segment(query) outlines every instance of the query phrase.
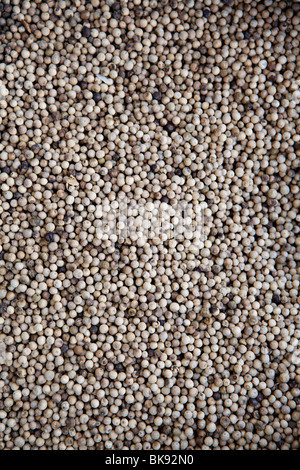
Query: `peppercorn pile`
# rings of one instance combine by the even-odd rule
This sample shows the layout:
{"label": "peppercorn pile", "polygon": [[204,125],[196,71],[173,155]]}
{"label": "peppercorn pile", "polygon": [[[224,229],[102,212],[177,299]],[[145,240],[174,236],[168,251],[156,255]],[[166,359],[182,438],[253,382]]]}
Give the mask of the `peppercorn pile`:
{"label": "peppercorn pile", "polygon": [[[299,310],[299,174],[297,168],[300,152],[299,3],[295,1],[187,0],[1,0],[0,9],[0,449],[94,449],[223,449],[299,450],[300,317]],[[190,240],[100,238],[97,208],[111,205],[124,196],[142,205],[158,202],[173,207],[178,201],[204,207],[203,240],[193,249]]]}

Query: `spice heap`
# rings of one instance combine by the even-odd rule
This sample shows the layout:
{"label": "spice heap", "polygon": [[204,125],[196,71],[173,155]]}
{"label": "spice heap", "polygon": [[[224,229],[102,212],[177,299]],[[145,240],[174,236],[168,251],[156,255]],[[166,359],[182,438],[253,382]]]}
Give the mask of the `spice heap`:
{"label": "spice heap", "polygon": [[[210,0],[135,0],[131,1],[97,0],[2,0],[0,8],[0,449],[251,449],[299,449],[300,318],[299,311],[299,176],[296,169],[300,151],[299,134],[299,5],[296,1]],[[204,239],[195,251],[189,241],[106,239],[97,236],[97,206],[110,205],[124,196],[145,206],[157,201],[173,207],[178,201],[204,206]]]}

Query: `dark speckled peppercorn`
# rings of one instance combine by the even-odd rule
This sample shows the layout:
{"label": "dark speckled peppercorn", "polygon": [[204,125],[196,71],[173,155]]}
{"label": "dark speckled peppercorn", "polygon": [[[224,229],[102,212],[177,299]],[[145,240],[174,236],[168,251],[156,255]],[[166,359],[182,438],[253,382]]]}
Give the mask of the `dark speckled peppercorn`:
{"label": "dark speckled peppercorn", "polygon": [[85,25],[82,29],[81,34],[82,32],[83,37],[88,38],[90,36],[91,32],[90,28],[86,26]]}
{"label": "dark speckled peppercorn", "polygon": [[45,237],[46,241],[50,243],[54,242],[54,235],[56,234],[49,232],[45,235]]}

